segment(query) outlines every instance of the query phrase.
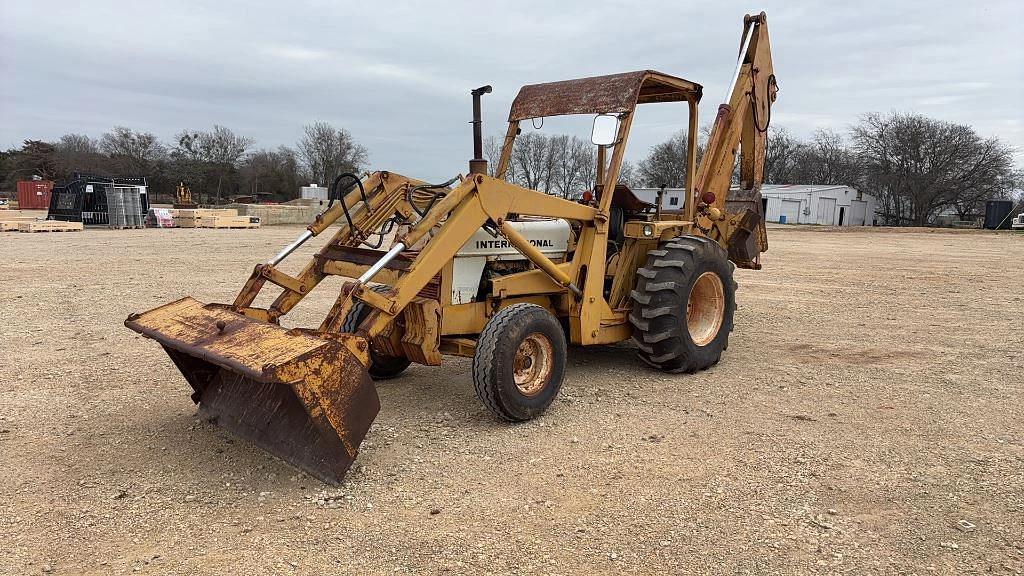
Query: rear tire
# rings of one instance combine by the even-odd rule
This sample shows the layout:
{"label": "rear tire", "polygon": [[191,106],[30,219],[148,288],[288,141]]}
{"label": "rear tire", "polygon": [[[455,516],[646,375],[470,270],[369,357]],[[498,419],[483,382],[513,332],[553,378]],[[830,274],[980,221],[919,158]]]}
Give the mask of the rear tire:
{"label": "rear tire", "polygon": [[[370,351],[370,364],[368,372],[373,380],[386,380],[400,375],[412,362],[406,358],[385,355],[375,351],[371,344]],[[347,315],[341,327],[341,333],[354,333],[371,310],[364,302],[357,300]],[[369,287],[373,292],[385,293],[389,287],[385,285],[376,285]]]}
{"label": "rear tire", "polygon": [[557,396],[563,381],[566,358],[566,341],[560,322],[543,307],[521,302],[503,309],[490,319],[479,338],[472,364],[474,385],[479,398],[492,414],[506,421],[517,422],[529,420],[543,413]]}
{"label": "rear tire", "polygon": [[634,305],[629,319],[634,328],[633,341],[637,345],[639,357],[649,365],[670,373],[686,372],[690,373],[705,369],[716,364],[727,347],[729,334],[733,328],[736,283],[733,278],[734,265],[727,259],[727,252],[718,244],[702,236],[682,236],[674,239],[649,252],[645,266],[637,270],[637,286],[630,294]]}

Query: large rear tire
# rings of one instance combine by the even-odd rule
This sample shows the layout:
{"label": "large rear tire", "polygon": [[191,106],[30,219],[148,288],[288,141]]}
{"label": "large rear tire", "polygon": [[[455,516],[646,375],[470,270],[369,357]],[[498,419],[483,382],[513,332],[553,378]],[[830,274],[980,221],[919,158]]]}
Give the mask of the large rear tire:
{"label": "large rear tire", "polygon": [[490,319],[479,338],[472,364],[474,385],[478,396],[484,405],[497,417],[512,422],[526,421],[543,413],[556,397],[562,384],[566,360],[566,341],[560,322],[541,306],[521,302],[502,309]]}
{"label": "large rear tire", "polygon": [[633,340],[638,348],[638,355],[646,364],[670,373],[686,372],[690,373],[705,369],[717,363],[728,344],[728,337],[733,328],[736,284],[733,278],[734,265],[728,260],[726,251],[717,243],[700,236],[682,236],[674,239],[649,252],[645,266],[637,270],[637,286],[630,294],[634,305],[629,319],[634,328]]}
{"label": "large rear tire", "polygon": [[[379,353],[370,346],[370,358],[371,362],[368,371],[373,380],[384,380],[396,377],[402,373],[412,362],[406,358],[391,356]],[[354,333],[371,310],[364,302],[357,300],[347,315],[341,327],[341,332]],[[384,293],[389,287],[385,285],[374,285],[369,289],[379,293]]]}

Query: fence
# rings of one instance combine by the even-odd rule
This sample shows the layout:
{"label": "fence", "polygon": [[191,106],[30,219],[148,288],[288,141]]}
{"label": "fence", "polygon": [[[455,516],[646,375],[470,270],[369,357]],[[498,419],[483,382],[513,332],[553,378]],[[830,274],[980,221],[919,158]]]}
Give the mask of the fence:
{"label": "fence", "polygon": [[113,228],[142,228],[144,224],[144,216],[142,209],[140,190],[134,186],[127,187],[113,186],[107,189],[108,227]]}

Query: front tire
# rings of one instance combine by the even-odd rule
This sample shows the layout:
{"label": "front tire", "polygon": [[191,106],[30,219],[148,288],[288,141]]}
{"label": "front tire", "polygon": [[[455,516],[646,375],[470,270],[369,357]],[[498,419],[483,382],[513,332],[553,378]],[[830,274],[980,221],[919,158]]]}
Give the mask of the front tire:
{"label": "front tire", "polygon": [[651,366],[670,373],[686,372],[690,373],[705,369],[717,363],[728,344],[728,337],[733,328],[736,283],[733,279],[734,265],[728,260],[726,251],[717,243],[700,236],[682,236],[674,239],[649,252],[645,266],[637,270],[637,286],[630,294],[634,305],[629,319],[634,328],[633,339],[641,359]]}
{"label": "front tire", "polygon": [[534,304],[520,303],[502,309],[490,319],[480,336],[473,358],[473,380],[478,397],[491,413],[506,421],[517,422],[529,420],[543,413],[550,405],[559,392],[563,379],[566,360],[566,341],[560,322],[543,307]]}

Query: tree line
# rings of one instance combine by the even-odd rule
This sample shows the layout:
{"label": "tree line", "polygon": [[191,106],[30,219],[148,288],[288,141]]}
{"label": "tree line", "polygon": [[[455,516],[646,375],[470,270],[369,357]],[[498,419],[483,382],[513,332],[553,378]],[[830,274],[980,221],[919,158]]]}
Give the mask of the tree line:
{"label": "tree line", "polygon": [[53,142],[26,140],[21,147],[0,152],[0,181],[6,189],[13,189],[16,181],[37,176],[60,183],[70,181],[76,172],[105,177],[118,176],[146,176],[153,202],[170,202],[179,181],[189,185],[194,201],[206,204],[218,204],[240,195],[252,195],[268,201],[285,201],[296,197],[301,186],[311,182],[328,183],[338,173],[363,171],[368,161],[368,152],[347,130],[322,122],[316,122],[304,127],[302,137],[294,147],[283,146],[273,149],[254,148],[255,139],[237,134],[228,128],[217,125],[208,130],[183,130],[169,143],[162,142],[155,134],[118,126],[96,138],[81,134],[68,134]]}
{"label": "tree line", "polygon": [[[983,211],[985,200],[1012,197],[1024,184],[1024,173],[1013,164],[1013,148],[995,137],[984,138],[969,126],[906,113],[872,114],[864,115],[847,133],[821,129],[805,140],[796,137],[783,127],[769,129],[764,179],[767,184],[849,185],[876,197],[884,223],[892,225],[925,225],[940,213],[952,209],[963,221]],[[255,195],[264,200],[283,201],[296,197],[300,186],[310,182],[328,184],[339,172],[361,172],[366,166],[369,152],[346,130],[321,121],[305,126],[301,140],[293,147],[253,150],[254,140],[217,125],[209,130],[184,130],[168,145],[152,134],[117,126],[97,139],[81,134],[67,134],[54,143],[28,139],[21,148],[0,152],[0,179],[10,190],[14,181],[34,174],[58,181],[68,181],[74,171],[102,175],[146,175],[156,201],[169,201],[179,180],[190,185],[195,201],[217,204],[237,195]],[[525,132],[517,138],[506,177],[515,184],[568,198],[577,198],[596,181],[596,150],[589,140],[570,135]],[[684,130],[651,147],[638,163],[624,162],[619,181],[634,187],[685,186],[688,139]],[[503,139],[492,135],[484,143],[492,173],[497,167]],[[699,134],[697,156],[699,162],[710,131],[707,126]]]}
{"label": "tree line", "polygon": [[[960,220],[966,220],[983,213],[985,200],[1012,198],[1024,187],[1024,172],[1014,165],[1013,147],[995,137],[983,138],[972,127],[910,113],[866,114],[844,134],[833,130],[819,130],[807,139],[799,139],[784,128],[769,128],[763,181],[770,184],[814,184],[851,186],[876,198],[885,225],[925,225],[934,221],[936,216],[947,210],[955,212]],[[687,143],[684,132],[680,132],[665,142],[654,146],[637,171],[638,184],[680,186],[685,182],[685,159]],[[706,127],[698,144],[697,157],[701,156],[708,131]]]}
{"label": "tree line", "polygon": [[[784,128],[769,128],[764,178],[768,184],[803,184],[848,185],[875,196],[886,225],[924,225],[949,208],[964,221],[983,212],[985,200],[1013,197],[1024,184],[1024,171],[1015,168],[1012,147],[995,137],[984,138],[969,126],[907,113],[867,114],[845,134],[830,130],[819,130],[807,139],[799,139]],[[595,149],[589,142],[573,136],[528,132],[518,136],[506,177],[519,185],[567,197],[575,197],[592,187],[595,176]],[[686,180],[687,136],[684,129],[650,148],[646,156],[636,164],[625,161],[619,181],[633,187],[683,187]],[[502,140],[492,136],[484,144],[493,171],[499,157]],[[698,136],[697,162],[703,154],[711,127],[706,126]]]}

